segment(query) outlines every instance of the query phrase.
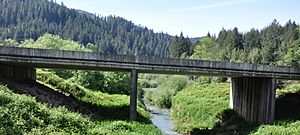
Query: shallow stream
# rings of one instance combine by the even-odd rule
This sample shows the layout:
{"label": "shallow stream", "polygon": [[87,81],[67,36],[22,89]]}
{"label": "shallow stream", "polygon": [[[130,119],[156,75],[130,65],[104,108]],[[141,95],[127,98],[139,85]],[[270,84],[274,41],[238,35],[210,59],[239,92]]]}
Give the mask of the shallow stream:
{"label": "shallow stream", "polygon": [[171,118],[170,117],[170,110],[168,109],[161,109],[155,106],[154,106],[147,104],[146,105],[146,106],[150,113],[151,117],[151,119],[154,125],[161,130],[163,134],[168,135],[180,135],[171,129],[175,128],[174,127],[174,124]]}

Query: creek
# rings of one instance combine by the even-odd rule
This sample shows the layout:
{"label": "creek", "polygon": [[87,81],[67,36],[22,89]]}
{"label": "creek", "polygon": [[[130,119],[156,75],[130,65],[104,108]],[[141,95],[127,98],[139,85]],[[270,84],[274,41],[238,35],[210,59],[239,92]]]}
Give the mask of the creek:
{"label": "creek", "polygon": [[151,116],[151,119],[154,125],[161,130],[163,134],[168,135],[180,135],[180,134],[174,131],[173,132],[174,124],[170,116],[170,110],[168,109],[162,109],[158,107],[147,104],[146,105],[147,109],[148,109]]}

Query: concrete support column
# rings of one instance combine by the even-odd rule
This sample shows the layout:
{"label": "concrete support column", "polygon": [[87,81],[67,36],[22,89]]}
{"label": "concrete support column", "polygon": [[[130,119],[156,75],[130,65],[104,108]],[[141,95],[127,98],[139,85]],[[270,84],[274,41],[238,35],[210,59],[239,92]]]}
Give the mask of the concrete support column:
{"label": "concrete support column", "polygon": [[131,87],[130,102],[130,120],[136,120],[137,118],[137,81],[138,75],[137,70],[132,70],[131,73]]}
{"label": "concrete support column", "polygon": [[0,64],[0,77],[1,77],[14,80],[17,81],[27,81],[25,82],[32,81],[36,81],[36,70],[33,68],[21,66],[12,65]]}
{"label": "concrete support column", "polygon": [[234,110],[248,122],[253,123],[269,123],[273,121],[274,120],[275,106],[275,97],[276,83],[276,79],[272,78],[266,78],[244,77],[238,77],[236,78],[231,78],[230,104],[230,107]]}

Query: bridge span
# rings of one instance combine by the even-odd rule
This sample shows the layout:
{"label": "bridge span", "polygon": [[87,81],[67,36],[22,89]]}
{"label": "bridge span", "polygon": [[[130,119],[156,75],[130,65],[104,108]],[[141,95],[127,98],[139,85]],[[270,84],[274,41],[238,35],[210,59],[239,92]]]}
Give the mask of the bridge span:
{"label": "bridge span", "polygon": [[273,66],[269,65],[235,63],[215,61],[193,60],[166,58],[139,56],[108,54],[85,52],[59,50],[41,49],[6,47],[2,46],[0,49],[0,76],[21,81],[35,81],[36,75],[35,68],[53,68],[66,69],[89,70],[114,71],[120,71],[131,72],[131,81],[130,118],[135,121],[136,117],[136,112],[137,82],[138,73],[172,74],[201,75],[218,76],[231,77],[230,106],[242,116],[246,120],[253,123],[264,123],[273,121],[274,117],[275,103],[275,99],[276,79],[296,80],[300,80],[300,68],[296,67]]}

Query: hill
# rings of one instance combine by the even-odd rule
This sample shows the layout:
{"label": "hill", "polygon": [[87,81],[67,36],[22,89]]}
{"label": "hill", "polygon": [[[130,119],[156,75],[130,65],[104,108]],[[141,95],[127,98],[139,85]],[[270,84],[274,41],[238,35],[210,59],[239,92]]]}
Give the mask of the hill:
{"label": "hill", "polygon": [[146,27],[138,26],[131,22],[120,17],[112,16],[103,17],[90,14],[86,12],[68,8],[62,4],[60,5],[51,0],[52,1],[44,0],[1,0],[0,5],[0,39],[4,40],[10,38],[15,39],[18,41],[22,41],[29,38],[35,40],[46,33],[60,36],[64,39],[68,39],[76,41],[86,46],[90,46],[95,51],[107,53],[130,54],[153,56],[168,57],[169,55],[169,46],[173,41],[173,37],[164,33],[156,33]]}
{"label": "hill", "polygon": [[87,89],[77,84],[65,80],[50,72],[38,70],[38,82],[22,83],[0,78],[0,134],[12,135],[19,134],[93,134],[129,134],[161,134],[159,130],[150,122],[150,117],[142,103],[138,100],[138,109],[139,121],[128,121],[129,111],[129,97],[125,95],[113,94],[108,94]]}

